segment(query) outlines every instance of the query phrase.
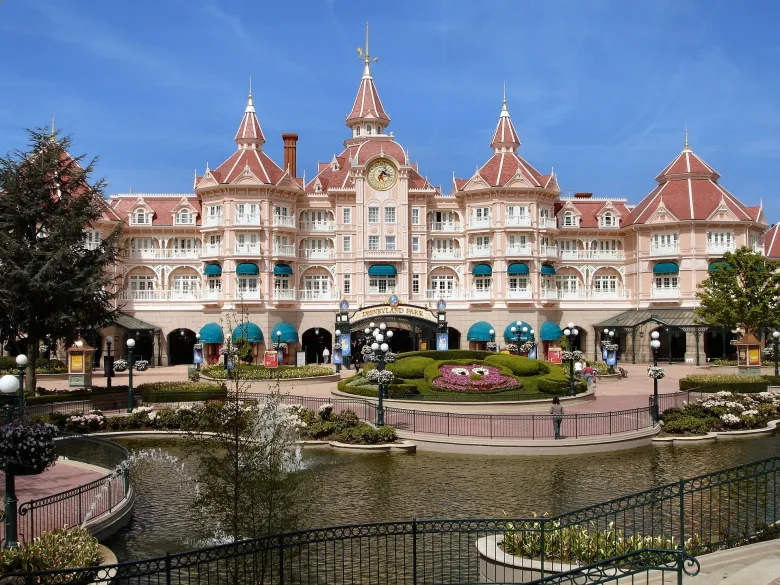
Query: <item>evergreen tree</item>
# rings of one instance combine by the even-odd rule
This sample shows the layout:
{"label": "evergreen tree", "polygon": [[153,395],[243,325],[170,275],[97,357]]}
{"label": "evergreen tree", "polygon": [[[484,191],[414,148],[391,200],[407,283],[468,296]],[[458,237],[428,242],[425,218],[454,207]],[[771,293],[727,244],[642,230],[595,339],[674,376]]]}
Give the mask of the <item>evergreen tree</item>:
{"label": "evergreen tree", "polygon": [[721,326],[731,330],[740,324],[745,324],[746,331],[757,334],[761,328],[780,325],[780,263],[770,260],[744,246],[734,252],[726,253],[722,261],[714,264],[710,270],[709,277],[700,283],[696,294],[701,306],[694,311],[706,324]]}
{"label": "evergreen tree", "polygon": [[55,340],[70,337],[79,329],[99,328],[111,321],[117,311],[112,305],[113,266],[116,260],[121,229],[119,225],[92,251],[85,247],[85,231],[96,225],[108,207],[104,197],[105,180],[90,181],[97,159],[85,163],[85,154],[74,158],[68,152],[72,142],[70,137],[61,138],[52,129],[28,130],[29,139],[27,151],[15,150],[0,158],[0,266],[3,274],[0,283],[0,324],[4,336],[26,337],[26,352],[29,359],[26,388],[35,391],[35,366],[40,341],[48,334]]}

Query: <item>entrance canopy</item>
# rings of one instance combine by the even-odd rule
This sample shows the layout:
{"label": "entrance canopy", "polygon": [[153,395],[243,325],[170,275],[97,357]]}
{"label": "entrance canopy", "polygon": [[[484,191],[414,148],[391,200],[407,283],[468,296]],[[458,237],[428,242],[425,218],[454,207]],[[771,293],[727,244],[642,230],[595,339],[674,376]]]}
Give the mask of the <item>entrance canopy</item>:
{"label": "entrance canopy", "polygon": [[490,332],[493,328],[491,324],[485,321],[481,321],[473,324],[470,328],[467,334],[467,341],[488,342],[492,340]]}
{"label": "entrance canopy", "polygon": [[212,322],[205,325],[199,331],[201,343],[210,344],[214,343],[219,344],[223,343],[224,339],[222,327],[217,323]]}
{"label": "entrance canopy", "polygon": [[551,321],[547,321],[542,324],[540,331],[540,337],[542,341],[558,341],[563,334],[561,329],[559,325]]}
{"label": "entrance canopy", "polygon": [[[297,329],[292,325],[285,322],[281,322],[274,327],[272,331],[272,343],[279,341],[286,343],[297,343],[299,339]],[[277,331],[281,333],[281,335],[277,335]]]}
{"label": "entrance canopy", "polygon": [[232,336],[235,341],[242,338],[251,343],[264,343],[264,337],[262,331],[259,326],[251,322],[247,322],[236,327],[233,331]]}
{"label": "entrance canopy", "polygon": [[120,312],[114,320],[114,325],[127,330],[140,331],[148,331],[152,332],[161,328]]}

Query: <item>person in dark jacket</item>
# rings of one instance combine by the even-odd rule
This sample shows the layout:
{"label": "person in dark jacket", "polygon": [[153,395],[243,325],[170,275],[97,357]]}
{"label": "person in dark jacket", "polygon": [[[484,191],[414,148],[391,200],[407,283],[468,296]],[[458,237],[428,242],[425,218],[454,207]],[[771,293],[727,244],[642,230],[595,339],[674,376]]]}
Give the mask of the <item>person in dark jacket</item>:
{"label": "person in dark jacket", "polygon": [[563,407],[560,403],[560,401],[557,396],[553,398],[550,413],[552,415],[552,419],[554,427],[554,436],[555,440],[560,439],[560,432],[561,424],[563,419],[564,411]]}

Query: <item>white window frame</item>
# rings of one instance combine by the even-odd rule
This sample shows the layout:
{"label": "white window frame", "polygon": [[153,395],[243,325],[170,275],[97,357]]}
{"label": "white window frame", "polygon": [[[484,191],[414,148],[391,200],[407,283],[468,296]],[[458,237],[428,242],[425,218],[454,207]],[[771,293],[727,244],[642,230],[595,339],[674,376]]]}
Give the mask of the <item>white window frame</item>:
{"label": "white window frame", "polygon": [[369,276],[369,294],[385,294],[396,288],[396,276]]}
{"label": "white window frame", "polygon": [[345,225],[351,225],[352,223],[352,208],[350,207],[344,207],[342,211],[342,223]]}
{"label": "white window frame", "polygon": [[379,213],[380,209],[378,206],[368,206],[368,224],[380,224],[380,217]]}
{"label": "white window frame", "polygon": [[420,225],[421,223],[421,208],[417,207],[413,207],[411,211],[411,221],[412,225]]}
{"label": "white window frame", "polygon": [[396,223],[396,218],[397,214],[396,211],[397,211],[395,206],[386,206],[384,209],[384,223],[392,225]]}
{"label": "white window frame", "polygon": [[351,294],[351,274],[344,274],[343,277],[343,292],[346,296],[347,295]]}
{"label": "white window frame", "polygon": [[396,235],[385,235],[385,250],[392,251],[396,251]]}
{"label": "white window frame", "polygon": [[412,236],[412,252],[415,253],[419,253],[420,251],[420,237],[418,236]]}
{"label": "white window frame", "polygon": [[415,294],[419,294],[420,292],[420,275],[418,274],[413,274],[412,279],[412,293]]}
{"label": "white window frame", "polygon": [[380,240],[378,235],[368,235],[368,251],[376,251],[380,250]]}
{"label": "white window frame", "polygon": [[352,236],[350,235],[346,235],[342,237],[342,252],[347,253],[351,253],[352,251]]}

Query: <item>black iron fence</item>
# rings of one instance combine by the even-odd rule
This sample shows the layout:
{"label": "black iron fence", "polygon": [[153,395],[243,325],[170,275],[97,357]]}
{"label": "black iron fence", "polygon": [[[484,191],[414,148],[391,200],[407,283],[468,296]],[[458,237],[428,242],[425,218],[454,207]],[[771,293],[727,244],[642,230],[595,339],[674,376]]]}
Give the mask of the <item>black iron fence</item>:
{"label": "black iron fence", "polygon": [[526,582],[537,578],[556,583],[551,574],[576,572],[579,566],[607,565],[605,558],[630,569],[633,574],[651,566],[655,567],[673,551],[679,552],[673,571],[689,556],[780,537],[780,457],[776,457],[672,483],[552,517],[480,519],[415,520],[339,526],[286,533],[225,545],[96,568],[22,574],[25,583],[109,582],[131,585],[212,584],[340,584],[381,583],[387,585],[458,584],[484,582]]}

